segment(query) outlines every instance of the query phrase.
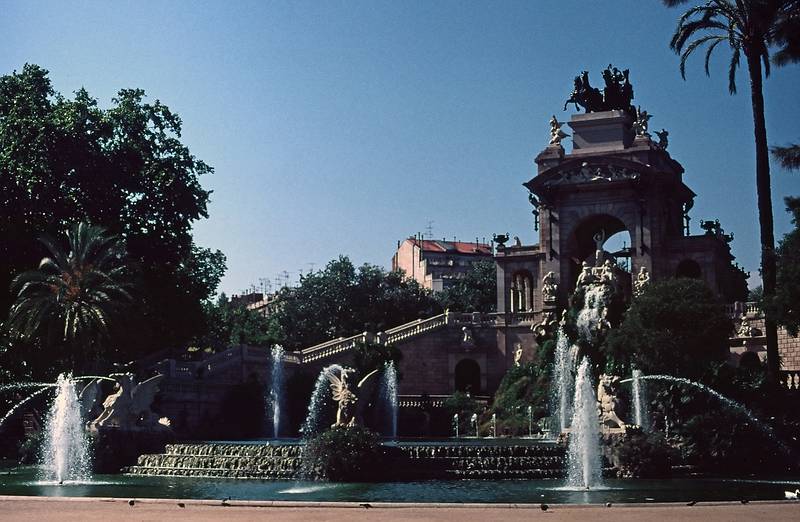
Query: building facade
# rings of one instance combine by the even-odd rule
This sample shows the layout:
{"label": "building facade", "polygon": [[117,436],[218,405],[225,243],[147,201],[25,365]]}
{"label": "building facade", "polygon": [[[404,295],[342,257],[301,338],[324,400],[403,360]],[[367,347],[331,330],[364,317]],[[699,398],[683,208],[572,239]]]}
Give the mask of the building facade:
{"label": "building facade", "polygon": [[472,266],[480,260],[492,260],[492,249],[490,245],[478,242],[442,241],[410,237],[398,243],[397,250],[392,259],[392,270],[402,270],[408,278],[414,279],[423,287],[435,291],[440,291],[448,287],[471,270]]}

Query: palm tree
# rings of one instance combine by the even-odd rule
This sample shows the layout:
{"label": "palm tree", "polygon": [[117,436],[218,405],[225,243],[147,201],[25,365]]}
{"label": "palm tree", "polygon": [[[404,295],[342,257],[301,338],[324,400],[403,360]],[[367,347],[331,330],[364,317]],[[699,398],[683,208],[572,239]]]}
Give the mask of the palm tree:
{"label": "palm tree", "polygon": [[[688,9],[679,19],[678,25],[669,45],[680,57],[680,72],[685,80],[685,65],[688,58],[696,50],[705,45],[705,73],[709,75],[709,60],[715,48],[725,42],[732,51],[728,74],[728,87],[731,94],[736,94],[736,73],[743,55],[749,75],[756,150],[756,179],[761,245],[761,268],[764,296],[767,301],[775,294],[776,268],[769,158],[765,119],[762,80],[770,74],[770,47],[779,46],[778,55],[783,63],[789,63],[797,42],[791,29],[796,23],[800,5],[799,0],[709,0],[705,4]],[[780,366],[777,343],[777,328],[774,319],[768,315],[765,319],[769,377],[773,382],[777,381]],[[662,0],[668,6],[684,4],[688,0]]]}
{"label": "palm tree", "polygon": [[68,356],[74,365],[77,361],[86,362],[92,355],[99,356],[103,341],[108,340],[110,322],[131,299],[124,281],[125,267],[123,263],[124,249],[122,241],[117,237],[107,235],[104,228],[77,222],[66,234],[68,250],[64,250],[61,244],[46,236],[39,239],[50,252],[50,257],[43,258],[37,269],[21,273],[12,280],[11,290],[16,299],[9,312],[8,326],[10,331],[25,340],[38,340],[44,345],[65,343],[69,350]]}

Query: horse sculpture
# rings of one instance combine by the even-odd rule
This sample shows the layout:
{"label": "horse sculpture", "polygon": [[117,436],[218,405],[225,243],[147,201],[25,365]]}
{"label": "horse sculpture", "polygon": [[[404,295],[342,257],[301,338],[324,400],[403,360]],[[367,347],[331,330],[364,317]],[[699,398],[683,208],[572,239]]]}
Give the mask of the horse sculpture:
{"label": "horse sculpture", "polygon": [[602,72],[605,85],[603,91],[590,85],[588,71],[584,71],[574,78],[574,87],[569,99],[565,102],[564,111],[570,103],[575,104],[576,110],[583,106],[586,113],[614,110],[622,110],[635,117],[635,111],[631,103],[633,96],[633,88],[629,81],[629,69],[621,71],[609,64],[608,68]]}

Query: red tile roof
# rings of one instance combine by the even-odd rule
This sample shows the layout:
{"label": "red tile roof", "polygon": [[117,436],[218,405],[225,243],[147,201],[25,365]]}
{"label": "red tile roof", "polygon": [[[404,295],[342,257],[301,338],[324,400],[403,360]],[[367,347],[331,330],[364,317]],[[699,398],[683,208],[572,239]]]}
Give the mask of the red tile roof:
{"label": "red tile roof", "polygon": [[420,241],[410,237],[407,241],[415,242],[423,251],[430,252],[482,255],[492,255],[491,245],[473,242],[426,240]]}

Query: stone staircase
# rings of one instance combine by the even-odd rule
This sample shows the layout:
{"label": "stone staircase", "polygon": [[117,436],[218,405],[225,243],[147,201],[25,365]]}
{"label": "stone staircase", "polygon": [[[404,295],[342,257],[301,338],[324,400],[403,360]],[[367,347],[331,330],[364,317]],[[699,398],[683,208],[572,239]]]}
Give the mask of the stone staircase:
{"label": "stone staircase", "polygon": [[425,319],[419,319],[376,334],[365,332],[351,337],[334,339],[299,351],[294,353],[302,364],[323,359],[354,349],[360,343],[375,343],[383,345],[391,345],[398,344],[429,332],[451,326],[459,326],[468,325],[475,326],[493,324],[494,320],[491,316],[474,313],[461,313],[447,312]]}
{"label": "stone staircase", "polygon": [[[386,446],[390,480],[461,479],[538,479],[563,477],[565,473],[565,452],[563,447],[552,443],[530,443],[510,445],[499,443],[495,445],[460,444],[456,443],[440,445],[404,444]],[[133,475],[160,476],[176,476],[257,479],[288,479],[299,478],[303,449],[301,444],[272,445],[268,444],[205,443],[201,444],[169,444],[163,454],[148,454],[140,456],[136,465],[122,471]]]}

